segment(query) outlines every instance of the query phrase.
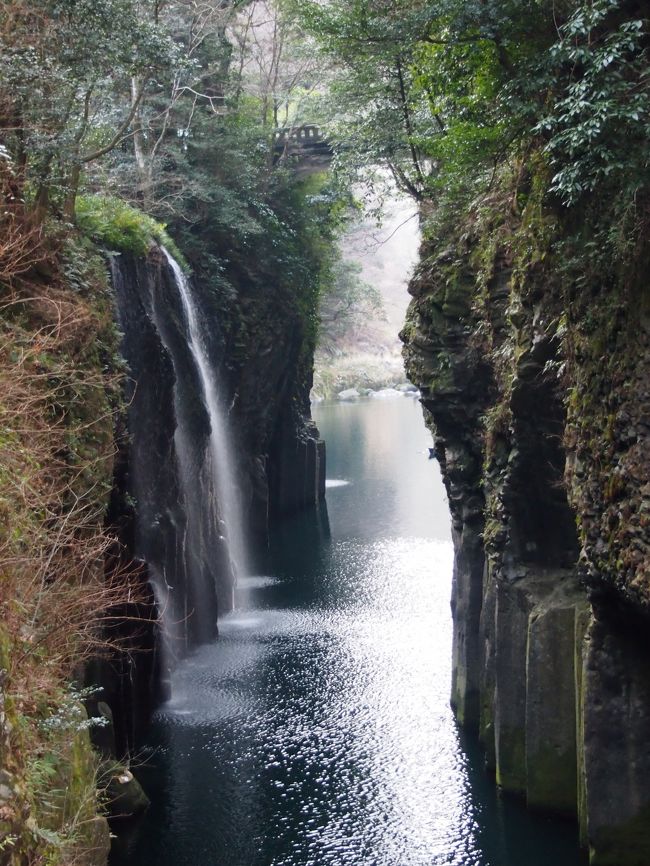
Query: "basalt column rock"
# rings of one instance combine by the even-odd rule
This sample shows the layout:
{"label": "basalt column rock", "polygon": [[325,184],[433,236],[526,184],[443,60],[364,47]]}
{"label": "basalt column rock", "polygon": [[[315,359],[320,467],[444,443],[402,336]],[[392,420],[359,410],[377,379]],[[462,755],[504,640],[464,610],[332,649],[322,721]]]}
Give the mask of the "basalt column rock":
{"label": "basalt column rock", "polygon": [[[564,414],[552,363],[558,346],[547,338],[544,317],[529,314],[522,303],[514,322],[511,304],[511,270],[505,261],[487,285],[483,323],[473,298],[476,286],[470,263],[472,248],[460,248],[424,262],[410,286],[414,297],[403,335],[408,376],[420,386],[427,422],[432,429],[452,511],[455,554],[452,606],[454,620],[452,702],[461,725],[479,731],[488,762],[502,789],[527,797],[529,805],[574,814],[578,813],[576,677],[576,619],[587,604],[574,570],[578,549],[573,519],[563,484],[564,454],[561,446]],[[492,352],[515,356],[514,374],[502,379],[503,369],[493,367],[486,345],[486,324]],[[515,330],[520,348],[515,354],[508,346]]]}
{"label": "basalt column rock", "polygon": [[[223,315],[227,326],[224,354],[224,379],[228,384],[233,425],[237,430],[241,462],[242,500],[247,519],[257,540],[263,544],[267,538],[269,525],[291,511],[312,506],[325,496],[325,445],[311,419],[309,399],[313,375],[314,335],[310,323],[280,283],[278,275],[264,272],[264,263],[260,261],[258,270],[242,263],[232,276],[240,292],[227,306]],[[208,296],[206,310],[214,302]]]}
{"label": "basalt column rock", "polygon": [[160,251],[153,252],[147,260],[121,256],[112,263],[118,322],[123,333],[123,352],[129,371],[127,400],[129,444],[125,480],[135,508],[134,555],[145,563],[154,591],[165,593],[155,601],[167,610],[170,622],[175,622],[170,653],[180,656],[187,647],[215,636],[217,615],[230,609],[233,578],[230,567],[230,554],[219,526],[220,515],[209,464],[210,422],[174,273]]}
{"label": "basalt column rock", "polygon": [[462,724],[477,730],[480,716],[481,647],[479,627],[483,598],[484,551],[482,537],[484,526],[484,499],[480,484],[482,464],[482,432],[480,420],[487,407],[493,385],[490,371],[477,348],[468,341],[474,325],[471,306],[474,283],[471,272],[452,249],[432,260],[424,262],[412,280],[409,290],[413,296],[402,338],[407,375],[420,388],[426,421],[434,436],[435,452],[441,466],[450,505],[455,554],[451,605],[454,616],[452,684],[452,703]]}
{"label": "basalt column rock", "polygon": [[[590,628],[585,648],[582,693],[584,721],[584,752],[587,834],[593,866],[644,866],[650,862],[650,751],[647,746],[650,727],[650,666],[648,662],[647,632],[640,638],[646,649],[644,654],[639,653],[639,640],[633,623],[611,622],[596,618]],[[637,622],[637,628],[645,629],[644,624]]]}
{"label": "basalt column rock", "polygon": [[582,842],[595,866],[639,866],[650,863],[650,652],[647,639],[650,590],[647,578],[648,478],[647,433],[649,341],[643,303],[629,286],[625,291],[604,285],[570,299],[557,285],[556,272],[541,256],[528,271],[515,269],[507,243],[491,248],[488,268],[486,246],[469,232],[443,246],[439,241],[423,248],[421,265],[411,283],[412,301],[402,339],[409,378],[421,388],[425,418],[432,431],[452,510],[455,565],[451,604],[454,616],[452,702],[461,725],[479,733],[487,760],[502,790],[525,797],[530,807],[577,817]]}
{"label": "basalt column rock", "polygon": [[550,591],[543,591],[540,599],[533,607],[529,616],[526,655],[526,695],[525,740],[526,792],[528,806],[550,811],[558,811],[577,818],[579,808],[578,785],[580,771],[578,761],[578,726],[581,721],[578,691],[576,687],[588,604],[573,572],[546,574],[545,580],[551,584]]}

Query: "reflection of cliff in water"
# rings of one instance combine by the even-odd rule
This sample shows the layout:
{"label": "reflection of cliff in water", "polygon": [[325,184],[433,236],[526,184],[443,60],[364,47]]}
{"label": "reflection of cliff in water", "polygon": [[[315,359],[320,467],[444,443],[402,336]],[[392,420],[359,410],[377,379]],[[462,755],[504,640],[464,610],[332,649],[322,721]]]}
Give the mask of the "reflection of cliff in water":
{"label": "reflection of cliff in water", "polygon": [[[301,592],[305,592],[315,574],[320,573],[322,564],[328,553],[330,538],[330,528],[328,510],[324,499],[317,505],[286,518],[277,525],[271,537],[268,554],[269,562],[285,562],[287,573],[301,574]],[[296,539],[300,539],[300,543],[296,545]]]}
{"label": "reflection of cliff in water", "polygon": [[[485,754],[475,737],[469,736],[458,728],[458,743],[471,804],[468,812],[475,817],[476,844],[488,863],[498,864],[515,862],[520,852],[528,850],[534,838],[534,855],[540,863],[557,864],[566,862],[572,851],[576,851],[577,836],[575,827],[570,820],[564,821],[555,817],[552,822],[527,809],[525,800],[502,795],[495,786],[493,775],[485,769]],[[544,832],[545,822],[549,832]]]}

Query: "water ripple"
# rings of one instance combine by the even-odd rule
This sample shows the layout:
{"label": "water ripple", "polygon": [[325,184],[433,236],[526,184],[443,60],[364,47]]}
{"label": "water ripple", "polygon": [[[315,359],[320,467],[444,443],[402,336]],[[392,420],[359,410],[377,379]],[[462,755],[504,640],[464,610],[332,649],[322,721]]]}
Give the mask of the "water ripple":
{"label": "water ripple", "polygon": [[[205,763],[219,763],[223,784],[219,799],[248,803],[251,821],[250,864],[264,848],[270,865],[367,863],[423,866],[439,862],[479,863],[465,852],[462,860],[446,861],[457,839],[466,839],[467,784],[458,772],[458,746],[446,704],[449,682],[448,650],[450,638],[446,577],[451,567],[451,545],[429,540],[396,538],[369,544],[350,540],[336,543],[314,607],[242,611],[223,619],[219,644],[202,648],[176,671],[173,684],[174,699],[157,715],[162,730],[173,742],[180,727],[209,731],[208,755],[203,737],[190,744],[190,756],[199,749]],[[176,774],[188,772],[177,756],[188,751],[172,748]],[[189,831],[175,815],[175,832],[180,835]],[[242,864],[241,854],[221,862]]]}
{"label": "water ripple", "polygon": [[196,651],[174,672],[171,701],[159,710],[148,745],[158,748],[143,768],[143,778],[158,794],[142,823],[122,836],[122,847],[113,856],[113,866],[524,866],[573,866],[577,860],[575,842],[555,838],[547,826],[496,797],[493,785],[482,773],[482,757],[471,760],[449,709],[451,626],[449,604],[452,553],[447,524],[428,534],[434,501],[444,510],[444,492],[433,462],[421,453],[428,442],[414,401],[375,401],[357,407],[328,410],[345,425],[326,432],[335,473],[355,480],[331,499],[332,541],[308,514],[285,525],[274,567],[266,576],[245,579],[239,586],[239,609],[221,621],[219,642]]}

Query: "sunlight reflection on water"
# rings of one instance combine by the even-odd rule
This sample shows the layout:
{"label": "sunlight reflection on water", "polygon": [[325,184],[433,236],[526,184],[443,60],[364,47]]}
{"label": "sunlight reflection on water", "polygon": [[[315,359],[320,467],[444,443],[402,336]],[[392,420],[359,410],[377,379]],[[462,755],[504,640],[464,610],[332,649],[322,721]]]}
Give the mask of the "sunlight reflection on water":
{"label": "sunlight reflection on water", "polygon": [[512,819],[477,765],[469,760],[449,707],[451,642],[450,591],[452,552],[447,505],[437,465],[427,457],[430,442],[416,402],[403,400],[317,407],[317,420],[328,442],[328,464],[339,477],[354,481],[334,491],[326,510],[299,515],[279,526],[260,575],[243,579],[237,588],[238,609],[221,620],[219,642],[200,648],[174,672],[171,701],[158,711],[148,746],[156,749],[148,770],[149,785],[158,792],[143,822],[124,834],[112,860],[113,866],[524,866],[565,866],[575,863],[575,842],[556,838],[521,810]]}
{"label": "sunlight reflection on water", "polygon": [[[463,827],[467,783],[459,769],[458,747],[447,701],[449,686],[449,655],[448,576],[451,566],[451,545],[435,540],[401,538],[369,544],[347,541],[332,545],[330,568],[320,588],[318,603],[308,608],[239,611],[223,619],[219,644],[203,647],[174,675],[172,707],[162,707],[158,721],[169,728],[206,726],[212,732],[209,759],[220,762],[233,787],[223,795],[265,802],[263,824],[250,827],[258,846],[268,850],[268,838],[273,836],[274,864],[378,862],[396,864],[430,864],[436,856],[448,855],[454,840],[467,840]],[[248,755],[246,779],[238,777],[243,755]],[[442,785],[444,793],[432,810],[432,793]],[[180,764],[174,759],[174,775],[183,776],[186,758]],[[235,741],[239,745],[229,762],[223,759]],[[179,834],[190,828],[176,827]]]}

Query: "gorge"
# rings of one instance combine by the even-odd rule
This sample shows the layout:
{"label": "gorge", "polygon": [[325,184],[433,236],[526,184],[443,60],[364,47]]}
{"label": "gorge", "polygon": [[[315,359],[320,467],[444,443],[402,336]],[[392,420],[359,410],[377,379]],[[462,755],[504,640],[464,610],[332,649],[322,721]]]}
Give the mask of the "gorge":
{"label": "gorge", "polygon": [[513,802],[500,802],[484,777],[480,758],[459,735],[449,703],[451,626],[449,604],[452,551],[444,490],[436,462],[428,460],[429,437],[416,399],[401,396],[317,405],[313,415],[328,444],[329,481],[326,500],[317,510],[298,513],[275,528],[270,549],[256,564],[256,576],[243,579],[236,590],[236,610],[221,620],[219,641],[202,647],[179,665],[173,677],[172,697],[156,712],[138,773],[154,803],[140,821],[119,829],[112,864],[206,864],[321,863],[421,864],[458,862],[482,866],[488,863],[568,866],[578,862],[577,834],[570,825],[554,825]]}
{"label": "gorge", "polygon": [[[5,0],[0,23],[0,858],[1,866],[106,866],[112,832],[114,865],[306,866],[312,864],[527,866],[647,866],[650,862],[649,423],[649,21],[646,4],[623,0],[511,1],[407,0],[391,3],[303,0],[149,4],[141,0]],[[354,369],[355,382],[395,382],[393,343],[372,318],[373,289],[343,255],[355,222],[376,219],[397,189],[422,235],[401,341],[411,391],[317,404],[310,406],[315,354],[335,361],[317,380],[320,396],[337,394],[342,353],[370,347],[374,328],[387,351],[374,372]],[[398,272],[405,250],[386,251],[384,274]]]}

